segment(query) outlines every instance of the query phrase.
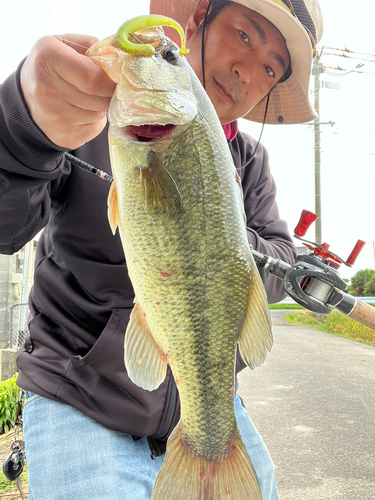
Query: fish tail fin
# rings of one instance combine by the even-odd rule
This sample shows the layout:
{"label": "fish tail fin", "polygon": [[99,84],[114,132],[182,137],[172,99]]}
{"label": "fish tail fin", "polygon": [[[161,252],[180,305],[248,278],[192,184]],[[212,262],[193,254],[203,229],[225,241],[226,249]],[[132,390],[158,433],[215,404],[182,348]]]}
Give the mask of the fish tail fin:
{"label": "fish tail fin", "polygon": [[217,460],[209,460],[193,452],[183,440],[181,421],[173,432],[167,444],[167,452],[161,469],[157,477],[152,495],[151,500],[164,500],[168,499],[179,500],[237,500],[241,499],[256,500],[262,500],[258,479],[238,430],[236,430],[235,435],[229,446],[229,451],[227,455]]}

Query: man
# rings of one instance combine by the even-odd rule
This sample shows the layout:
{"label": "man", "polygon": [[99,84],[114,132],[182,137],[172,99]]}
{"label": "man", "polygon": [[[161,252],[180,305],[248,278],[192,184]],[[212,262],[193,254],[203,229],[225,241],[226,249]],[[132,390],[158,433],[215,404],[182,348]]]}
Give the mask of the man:
{"label": "man", "polygon": [[[24,425],[30,484],[29,500],[62,499],[117,499],[148,500],[163,459],[164,443],[180,417],[178,395],[171,373],[157,390],[148,392],[133,385],[125,372],[123,361],[123,338],[134,299],[119,238],[112,237],[106,216],[107,184],[71,165],[64,155],[67,150],[89,163],[110,171],[106,132],[106,114],[115,85],[83,52],[97,40],[91,37],[67,35],[61,38],[47,37],[38,41],[16,73],[6,80],[0,90],[0,252],[10,254],[17,251],[44,227],[38,245],[34,286],[30,296],[30,335],[18,354],[19,385],[27,390]],[[249,241],[255,248],[290,262],[294,260],[294,250],[284,222],[279,219],[275,198],[275,186],[269,171],[267,153],[255,141],[237,132],[236,120],[242,116],[271,123],[295,123],[315,117],[308,101],[308,85],[313,49],[321,34],[321,13],[315,0],[293,0],[293,6],[286,0],[244,0],[233,2],[180,0],[151,0],[151,11],[176,18],[186,27],[188,59],[211,97],[227,136],[232,155],[242,180]],[[235,408],[238,425],[257,474],[263,500],[278,500],[272,461],[248,414],[236,395]],[[262,273],[270,302],[279,301],[283,297],[282,283]],[[201,63],[202,35],[204,39],[203,67]]]}

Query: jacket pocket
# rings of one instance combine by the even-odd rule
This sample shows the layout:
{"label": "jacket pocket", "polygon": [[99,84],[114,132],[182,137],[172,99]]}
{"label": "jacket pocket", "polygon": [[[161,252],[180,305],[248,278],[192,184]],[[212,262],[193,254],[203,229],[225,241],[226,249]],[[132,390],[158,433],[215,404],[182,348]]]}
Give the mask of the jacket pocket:
{"label": "jacket pocket", "polygon": [[123,378],[125,372],[124,355],[124,343],[125,333],[131,310],[129,309],[114,309],[109,320],[101,334],[95,343],[85,356],[74,356],[73,363],[76,366],[81,364],[89,366],[102,375],[118,383],[118,377]]}
{"label": "jacket pocket", "polygon": [[159,388],[154,391],[146,391],[133,384],[126,372],[124,358],[124,337],[131,309],[115,309],[97,341],[86,355],[73,357],[66,375],[66,382],[59,391],[58,396],[61,400],[74,406],[106,427],[138,436],[153,436],[159,428],[162,417],[169,402],[169,374]]}

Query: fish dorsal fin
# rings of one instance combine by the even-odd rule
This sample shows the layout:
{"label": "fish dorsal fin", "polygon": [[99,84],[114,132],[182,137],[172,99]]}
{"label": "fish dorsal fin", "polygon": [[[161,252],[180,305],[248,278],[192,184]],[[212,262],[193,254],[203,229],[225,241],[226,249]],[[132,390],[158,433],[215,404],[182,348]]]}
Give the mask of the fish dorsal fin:
{"label": "fish dorsal fin", "polygon": [[182,199],[176,183],[166,167],[160,160],[157,154],[152,149],[147,156],[147,165],[139,167],[141,185],[147,211],[159,210],[165,213],[175,214],[182,211]]}
{"label": "fish dorsal fin", "polygon": [[140,305],[136,303],[131,313],[125,336],[125,365],[129,376],[132,382],[144,389],[151,391],[157,388],[164,380],[166,375],[167,365],[166,357],[161,349],[154,339],[150,330],[147,324],[145,315]]}
{"label": "fish dorsal fin", "polygon": [[110,188],[107,205],[108,205],[108,217],[110,226],[113,234],[115,234],[118,225],[119,219],[118,202],[118,198],[116,185],[114,181],[113,181]]}
{"label": "fish dorsal fin", "polygon": [[254,262],[253,263],[251,277],[251,282],[249,290],[245,320],[238,341],[241,356],[247,365],[252,369],[262,364],[271,348],[273,343],[270,314],[265,290],[261,278]]}

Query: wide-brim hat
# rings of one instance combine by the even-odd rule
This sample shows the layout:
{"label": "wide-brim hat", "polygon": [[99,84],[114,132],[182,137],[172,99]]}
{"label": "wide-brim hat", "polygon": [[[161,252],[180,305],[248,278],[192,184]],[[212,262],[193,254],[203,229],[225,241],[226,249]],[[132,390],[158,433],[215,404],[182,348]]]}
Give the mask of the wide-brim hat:
{"label": "wide-brim hat", "polygon": [[[308,122],[316,119],[317,115],[309,98],[309,86],[311,67],[316,45],[320,40],[323,33],[323,20],[320,6],[316,0],[232,0],[232,2],[240,4],[262,15],[274,25],[285,38],[291,61],[291,74],[286,80],[278,83],[270,93],[270,99],[265,122],[269,124],[292,124]],[[160,14],[173,18],[185,29],[190,16],[201,0],[151,0],[150,9],[151,14]],[[258,122],[263,122],[265,113],[266,97],[243,118]]]}

